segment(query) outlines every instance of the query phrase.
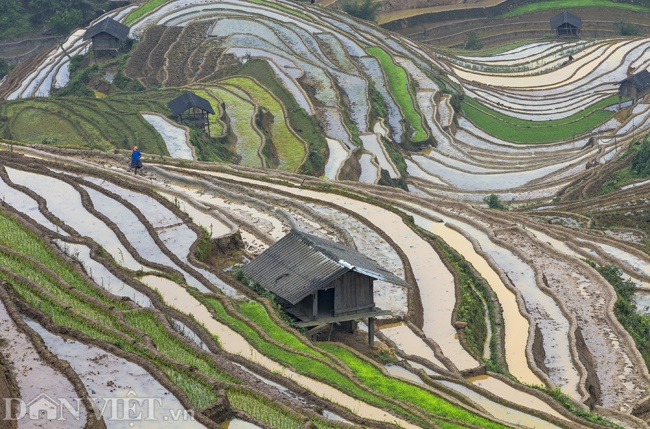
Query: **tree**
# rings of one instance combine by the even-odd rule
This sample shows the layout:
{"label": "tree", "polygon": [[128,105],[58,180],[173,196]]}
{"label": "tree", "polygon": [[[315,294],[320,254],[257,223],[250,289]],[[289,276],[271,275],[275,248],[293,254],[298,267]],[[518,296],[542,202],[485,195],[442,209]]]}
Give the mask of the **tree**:
{"label": "tree", "polygon": [[477,33],[473,31],[471,31],[467,33],[467,38],[463,46],[464,50],[478,50],[482,49],[483,45],[483,44],[479,37]]}
{"label": "tree", "polygon": [[54,33],[60,36],[64,36],[70,33],[74,28],[82,23],[82,13],[78,10],[69,9],[57,12],[54,16],[47,21],[47,24]]}
{"label": "tree", "polygon": [[631,165],[631,169],[635,172],[641,177],[645,177],[650,176],[650,138],[646,138],[644,142],[638,151],[633,158]]}
{"label": "tree", "polygon": [[483,201],[488,205],[488,207],[492,209],[505,210],[506,208],[500,200],[499,196],[495,194],[491,194],[488,196],[484,197]]}
{"label": "tree", "polygon": [[377,15],[378,10],[381,6],[381,3],[370,0],[345,0],[341,5],[342,10],[350,15],[358,18],[367,20],[374,21]]}
{"label": "tree", "polygon": [[0,79],[1,79],[6,75],[8,74],[12,67],[11,66],[6,60],[2,59],[0,59]]}
{"label": "tree", "polygon": [[614,25],[616,33],[623,36],[639,36],[644,35],[639,25],[632,23],[625,22],[621,21],[617,21]]}

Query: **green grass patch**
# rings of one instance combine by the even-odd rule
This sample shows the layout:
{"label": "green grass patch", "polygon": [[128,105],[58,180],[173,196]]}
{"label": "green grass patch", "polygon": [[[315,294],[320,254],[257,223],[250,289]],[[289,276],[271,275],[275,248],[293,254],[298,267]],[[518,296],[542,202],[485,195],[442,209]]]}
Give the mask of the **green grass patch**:
{"label": "green grass patch", "polygon": [[362,359],[343,347],[333,344],[321,344],[319,346],[343,360],[354,372],[356,376],[360,381],[374,390],[387,396],[412,404],[431,414],[445,417],[473,424],[485,429],[500,429],[508,427],[474,414],[465,409],[414,385],[395,378],[385,376],[378,367]]}
{"label": "green grass patch", "polygon": [[150,0],[132,12],[128,14],[124,21],[125,25],[129,26],[138,21],[140,18],[154,10],[166,2],[168,0]]}
{"label": "green grass patch", "polygon": [[238,309],[247,317],[253,321],[269,335],[273,339],[291,348],[322,358],[325,358],[321,353],[311,347],[307,346],[294,335],[281,327],[271,319],[263,305],[255,301],[247,301],[239,304]]}
{"label": "green grass patch", "polygon": [[604,107],[618,102],[618,96],[611,96],[588,107],[582,111],[563,119],[544,121],[532,121],[511,117],[495,111],[471,99],[465,98],[462,105],[466,117],[478,127],[497,138],[516,143],[543,143],[559,141],[569,139],[582,134],[592,129],[611,118],[616,112],[601,110]]}
{"label": "green grass patch", "polygon": [[218,314],[220,320],[244,336],[249,343],[257,350],[268,357],[276,361],[295,369],[299,373],[331,385],[349,394],[377,407],[390,410],[398,415],[419,420],[404,408],[390,403],[361,388],[335,368],[330,365],[306,356],[300,355],[276,346],[264,340],[249,326],[244,322],[230,315],[218,299],[204,297],[197,293],[193,293],[195,297]]}
{"label": "green grass patch", "polygon": [[235,144],[230,149],[241,157],[239,164],[252,167],[262,167],[262,161],[258,153],[263,143],[262,137],[252,125],[255,114],[255,107],[251,101],[240,97],[223,87],[211,87],[207,91],[220,99],[225,103],[226,113],[228,115],[230,127],[237,140]]}
{"label": "green grass patch", "polygon": [[221,110],[221,104],[220,100],[214,97],[209,93],[202,89],[193,88],[193,92],[199,96],[207,100],[211,100],[211,105],[215,111],[215,115],[208,115],[208,118],[210,126],[210,135],[215,137],[222,136],[224,132],[224,125],[220,118],[225,114]]}
{"label": "green grass patch", "polygon": [[200,371],[205,374],[216,379],[232,382],[238,382],[226,373],[214,367],[212,360],[203,356],[199,356],[187,345],[182,341],[169,335],[168,331],[164,328],[161,321],[152,313],[148,311],[132,311],[124,314],[125,319],[129,325],[141,330],[151,337],[155,344],[158,351],[179,361],[195,367]]}
{"label": "green grass patch", "polygon": [[234,409],[240,410],[254,416],[274,428],[281,429],[299,429],[302,425],[302,420],[295,417],[283,411],[278,407],[261,396],[252,393],[230,389],[228,392],[228,398],[231,405]]}
{"label": "green grass patch", "polygon": [[406,119],[415,132],[409,139],[414,142],[422,142],[428,139],[428,135],[423,126],[421,114],[416,110],[413,97],[409,89],[409,84],[408,77],[404,69],[400,66],[394,63],[390,55],[379,47],[375,46],[367,49],[367,52],[377,58],[387,78],[389,87]]}
{"label": "green grass patch", "polygon": [[296,172],[302,163],[306,153],[305,144],[298,137],[289,130],[282,105],[268,90],[249,78],[239,77],[234,77],[221,82],[227,89],[231,85],[244,91],[250,96],[257,105],[265,109],[273,116],[273,120],[268,129],[270,133],[271,141],[275,149],[278,162],[277,169],[290,172]]}
{"label": "green grass patch", "polygon": [[650,12],[650,7],[627,3],[617,2],[606,0],[545,0],[545,1],[527,4],[516,8],[509,12],[499,15],[499,18],[503,18],[521,15],[540,11],[553,10],[559,10],[573,8],[587,7],[610,8],[625,9],[638,12]]}
{"label": "green grass patch", "polygon": [[246,62],[236,74],[252,77],[272,93],[284,106],[288,114],[289,125],[308,145],[309,153],[307,159],[300,168],[299,173],[310,175],[319,176],[324,173],[325,157],[327,143],[320,127],[320,123],[316,117],[308,114],[305,110],[298,105],[293,96],[277,79],[273,71],[266,61],[254,59]]}

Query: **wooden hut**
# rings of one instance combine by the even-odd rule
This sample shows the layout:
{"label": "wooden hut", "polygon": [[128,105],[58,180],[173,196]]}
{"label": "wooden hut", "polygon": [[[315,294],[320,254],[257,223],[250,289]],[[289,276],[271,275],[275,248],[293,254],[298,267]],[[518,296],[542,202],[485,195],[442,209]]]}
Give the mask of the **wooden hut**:
{"label": "wooden hut", "polygon": [[277,297],[284,310],[298,319],[297,326],[313,328],[308,333],[314,334],[331,324],[348,323],[367,318],[369,330],[369,344],[373,346],[374,334],[374,321],[377,316],[390,315],[390,311],[378,309],[374,302],[374,279],[408,287],[407,283],[379,266],[375,261],[346,246],[294,229],[252,261],[244,268],[243,274],[258,283]]}
{"label": "wooden hut", "polygon": [[628,97],[634,100],[641,98],[650,93],[650,72],[647,70],[643,70],[619,82],[619,89],[618,94],[622,97]]}
{"label": "wooden hut", "polygon": [[555,32],[558,37],[578,37],[581,29],[582,23],[581,18],[566,11],[562,11],[561,13],[550,18],[550,24],[551,30]]}
{"label": "wooden hut", "polygon": [[187,125],[197,126],[204,129],[207,125],[209,135],[209,114],[215,114],[215,112],[207,100],[191,92],[186,92],[178,97],[167,103],[167,105],[178,122]]}
{"label": "wooden hut", "polygon": [[114,55],[124,51],[130,30],[129,27],[109,17],[107,17],[89,28],[84,35],[83,40],[87,40],[92,39],[92,46],[93,52],[97,55],[107,54]]}

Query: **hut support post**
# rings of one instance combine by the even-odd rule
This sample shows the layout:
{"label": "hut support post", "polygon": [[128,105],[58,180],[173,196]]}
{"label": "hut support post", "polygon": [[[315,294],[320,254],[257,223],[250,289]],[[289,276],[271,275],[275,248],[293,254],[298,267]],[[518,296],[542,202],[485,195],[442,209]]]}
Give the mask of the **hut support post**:
{"label": "hut support post", "polygon": [[368,337],[369,345],[370,347],[374,347],[375,327],[375,319],[374,317],[370,317],[369,319],[368,317]]}
{"label": "hut support post", "polygon": [[312,295],[312,320],[317,320],[318,316],[318,291],[315,291]]}

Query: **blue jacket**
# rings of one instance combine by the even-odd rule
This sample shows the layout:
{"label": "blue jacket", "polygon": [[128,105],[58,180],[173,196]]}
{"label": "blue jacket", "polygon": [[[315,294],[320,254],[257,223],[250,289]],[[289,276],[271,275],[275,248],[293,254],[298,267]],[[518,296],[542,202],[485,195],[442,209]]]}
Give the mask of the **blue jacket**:
{"label": "blue jacket", "polygon": [[141,153],[140,153],[139,149],[137,149],[132,152],[132,161],[139,161],[141,157]]}

